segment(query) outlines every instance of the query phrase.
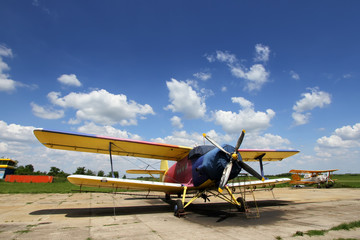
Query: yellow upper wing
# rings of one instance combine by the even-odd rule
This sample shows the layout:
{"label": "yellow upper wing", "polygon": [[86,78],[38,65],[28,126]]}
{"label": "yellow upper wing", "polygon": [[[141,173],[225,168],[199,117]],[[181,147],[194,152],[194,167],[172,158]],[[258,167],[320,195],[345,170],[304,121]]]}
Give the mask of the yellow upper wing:
{"label": "yellow upper wing", "polygon": [[187,156],[189,151],[193,148],[174,145],[141,141],[100,136],[71,133],[52,131],[40,129],[35,129],[34,133],[38,140],[47,147],[57,149],[76,151],[96,153],[109,154],[109,146],[111,142],[111,152],[113,155],[117,155],[167,160],[178,161]]}
{"label": "yellow upper wing", "polygon": [[259,156],[264,155],[262,159],[262,161],[280,161],[286,158],[296,154],[300,152],[296,150],[272,150],[252,149],[239,149],[239,152],[241,156],[243,161],[257,161]]}

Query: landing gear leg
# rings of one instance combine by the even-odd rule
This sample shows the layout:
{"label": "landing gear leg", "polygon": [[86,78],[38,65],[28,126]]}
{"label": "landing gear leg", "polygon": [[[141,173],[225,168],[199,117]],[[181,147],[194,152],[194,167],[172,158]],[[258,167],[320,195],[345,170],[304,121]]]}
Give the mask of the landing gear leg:
{"label": "landing gear leg", "polygon": [[170,194],[165,194],[165,200],[167,201],[171,200],[171,198]]}

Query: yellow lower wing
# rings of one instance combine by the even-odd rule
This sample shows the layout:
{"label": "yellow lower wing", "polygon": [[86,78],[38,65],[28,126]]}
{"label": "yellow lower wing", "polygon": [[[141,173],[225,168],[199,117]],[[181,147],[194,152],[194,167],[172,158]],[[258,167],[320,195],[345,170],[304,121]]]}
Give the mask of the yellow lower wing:
{"label": "yellow lower wing", "polygon": [[75,185],[93,187],[101,187],[119,189],[132,189],[137,190],[156,191],[168,193],[175,193],[182,192],[183,190],[182,184],[174,183],[157,182],[151,181],[146,181],[127,179],[121,179],[106,177],[101,177],[82,175],[71,175],[67,177],[68,181]]}
{"label": "yellow lower wing", "polygon": [[271,179],[263,181],[260,180],[250,181],[239,182],[231,183],[226,184],[230,187],[243,187],[260,186],[270,186],[278,184],[286,183],[291,181],[291,179],[287,178],[280,178],[276,179]]}

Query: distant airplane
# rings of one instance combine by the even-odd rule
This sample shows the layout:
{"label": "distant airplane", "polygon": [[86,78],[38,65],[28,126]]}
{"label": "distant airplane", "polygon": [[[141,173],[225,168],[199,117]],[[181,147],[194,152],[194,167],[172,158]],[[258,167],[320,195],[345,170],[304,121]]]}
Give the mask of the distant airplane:
{"label": "distant airplane", "polygon": [[[33,131],[38,140],[48,148],[76,151],[109,154],[112,177],[101,177],[82,175],[68,175],[68,180],[75,185],[97,187],[106,187],[116,189],[131,189],[164,192],[165,198],[169,200],[172,195],[177,195],[178,199],[174,208],[174,215],[179,216],[184,213],[184,209],[195,200],[200,197],[206,200],[210,196],[216,196],[243,210],[244,203],[242,198],[236,198],[230,189],[242,186],[272,185],[289,182],[290,178],[284,178],[265,180],[262,161],[279,161],[287,157],[297,154],[298,150],[277,150],[239,149],[246,132],[243,130],[235,147],[228,145],[221,146],[204,133],[203,136],[213,145],[204,145],[193,148],[174,145],[133,140],[82,134],[61,132],[38,129]],[[114,177],[113,170],[112,155],[118,155],[131,157],[157,159],[161,161],[159,170],[128,170],[127,173],[146,174],[160,174],[160,181],[144,181],[128,179],[119,179]],[[259,181],[228,183],[230,179],[236,178],[242,169],[259,179]],[[261,175],[244,162],[247,161],[260,161]],[[185,197],[191,193],[196,194],[189,202],[185,203]],[[168,168],[168,160],[177,162],[172,166]]]}
{"label": "distant airplane", "polygon": [[[291,170],[290,173],[292,173],[292,179],[289,183],[296,186],[305,185],[311,185],[316,184],[319,189],[323,184],[324,186],[328,188],[333,186],[335,181],[336,180],[332,179],[331,173],[338,170],[339,169],[333,169],[329,170]],[[301,178],[301,175],[303,175],[303,178]]]}

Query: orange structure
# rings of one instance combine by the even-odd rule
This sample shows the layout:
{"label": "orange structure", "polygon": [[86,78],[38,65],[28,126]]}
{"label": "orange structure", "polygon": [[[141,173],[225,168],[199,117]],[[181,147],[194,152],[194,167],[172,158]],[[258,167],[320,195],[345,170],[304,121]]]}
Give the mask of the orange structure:
{"label": "orange structure", "polygon": [[53,179],[53,176],[47,176],[41,175],[43,176],[33,175],[8,175],[5,177],[5,181],[8,182],[12,182],[31,183],[52,183]]}

